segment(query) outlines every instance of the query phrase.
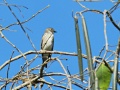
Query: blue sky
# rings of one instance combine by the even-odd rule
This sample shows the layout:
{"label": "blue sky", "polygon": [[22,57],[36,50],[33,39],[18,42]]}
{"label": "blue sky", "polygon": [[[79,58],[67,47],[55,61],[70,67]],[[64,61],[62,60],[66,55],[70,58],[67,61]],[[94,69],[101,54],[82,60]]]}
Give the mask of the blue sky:
{"label": "blue sky", "polygon": [[[72,11],[75,13],[84,10],[80,5],[72,0],[29,0],[31,1],[23,0],[8,0],[10,1],[6,1],[10,4],[14,4],[22,6],[25,6],[29,9],[21,8],[23,7],[20,8],[21,12],[16,8],[12,6],[11,7],[14,12],[20,21],[25,21],[37,12],[42,9],[48,5],[50,5],[50,7],[44,11],[28,22],[24,24],[23,25],[26,31],[29,35],[36,48],[36,50],[40,50],[40,44],[42,36],[44,32],[47,27],[53,27],[57,32],[55,35],[54,51],[58,51],[69,52],[73,53],[73,52],[77,53],[76,46],[76,39],[74,25],[74,20],[72,17]],[[86,12],[84,14],[87,23],[90,40],[92,52],[93,57],[94,56],[98,56],[100,51],[105,44],[104,38],[103,23],[103,17],[101,14],[97,14],[92,12]],[[30,50],[34,50],[29,41],[25,35],[20,27],[20,26],[15,25],[15,26],[9,28],[10,30],[3,31],[3,34],[18,48],[24,53]],[[13,50],[15,51],[15,52],[13,56],[14,57],[20,54],[2,38],[0,38],[0,48],[1,46],[0,53],[1,53],[0,60],[0,65],[2,65],[5,61],[9,59]],[[16,22],[16,20],[8,9],[5,5],[2,5],[3,1],[0,0],[1,5],[0,6],[1,13],[0,16],[0,25],[2,25],[2,27],[5,27],[12,23]],[[58,57],[61,59],[67,58],[68,60],[67,61],[63,60],[62,61],[66,68],[68,65],[70,70],[71,74],[77,74],[78,72],[78,62],[77,57],[73,56],[57,55],[53,55],[53,57]],[[93,2],[82,2],[82,4],[91,9],[96,9],[101,11],[108,10],[115,4],[112,3],[108,0],[109,1]],[[110,23],[108,18],[107,20],[108,20],[107,26],[108,40],[110,45],[117,45],[119,34],[118,30]],[[9,77],[13,77],[20,69],[20,66],[24,64],[25,60],[22,58],[12,63],[11,64],[11,68],[10,72]],[[54,62],[47,71],[50,72],[55,72],[53,71],[59,72],[63,72],[63,70],[62,70],[57,62]],[[81,19],[79,19],[80,32],[82,45],[82,50],[83,54],[86,54],[85,51],[82,29],[81,24]],[[112,14],[114,20],[118,23],[119,21],[119,9]],[[37,58],[35,62],[29,67],[32,68],[42,63],[42,62],[41,58]],[[0,71],[0,76],[5,77],[6,77],[6,71],[7,67],[4,68],[4,69]],[[26,56],[29,61],[35,55],[29,55],[31,56]],[[84,60],[84,68],[86,68],[87,64],[86,60]],[[114,48],[109,48],[114,51],[116,47],[112,47]],[[73,87],[74,90],[75,90],[79,89],[77,87]],[[38,71],[34,72],[38,74]]]}

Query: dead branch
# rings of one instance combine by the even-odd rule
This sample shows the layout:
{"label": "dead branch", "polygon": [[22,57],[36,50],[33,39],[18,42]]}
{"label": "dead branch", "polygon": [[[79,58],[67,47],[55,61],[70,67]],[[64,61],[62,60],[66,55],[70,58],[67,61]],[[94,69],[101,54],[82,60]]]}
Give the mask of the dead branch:
{"label": "dead branch", "polygon": [[[55,54],[68,55],[73,56],[77,56],[77,54],[75,53],[64,52],[58,51],[47,51],[42,50],[38,51],[37,52],[35,51],[29,51],[22,54],[24,55],[19,55],[13,58],[10,59],[12,60],[7,60],[5,63],[0,66],[0,70],[10,63],[11,62],[12,62],[21,58],[24,56],[26,56],[32,54],[41,54],[46,53]],[[82,53],[82,57],[86,59],[87,59],[87,56],[83,54]]]}

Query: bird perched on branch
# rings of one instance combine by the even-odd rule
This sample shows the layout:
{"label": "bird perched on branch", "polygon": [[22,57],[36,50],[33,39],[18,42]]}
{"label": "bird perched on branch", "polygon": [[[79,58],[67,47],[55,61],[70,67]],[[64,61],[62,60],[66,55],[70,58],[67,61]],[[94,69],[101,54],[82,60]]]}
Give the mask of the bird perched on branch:
{"label": "bird perched on branch", "polygon": [[[42,38],[41,45],[41,50],[53,51],[51,50],[53,50],[54,42],[54,34],[56,31],[52,28],[47,28],[45,31],[45,32]],[[47,59],[51,58],[51,54],[42,54],[42,56],[43,64]],[[47,64],[45,66],[47,69]]]}

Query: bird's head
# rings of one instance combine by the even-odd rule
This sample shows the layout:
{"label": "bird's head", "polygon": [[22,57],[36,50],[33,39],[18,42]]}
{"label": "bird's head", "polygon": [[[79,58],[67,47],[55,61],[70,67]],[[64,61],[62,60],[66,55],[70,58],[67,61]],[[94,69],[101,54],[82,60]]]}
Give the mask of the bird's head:
{"label": "bird's head", "polygon": [[47,27],[46,32],[50,32],[55,33],[57,32],[52,28],[48,28]]}

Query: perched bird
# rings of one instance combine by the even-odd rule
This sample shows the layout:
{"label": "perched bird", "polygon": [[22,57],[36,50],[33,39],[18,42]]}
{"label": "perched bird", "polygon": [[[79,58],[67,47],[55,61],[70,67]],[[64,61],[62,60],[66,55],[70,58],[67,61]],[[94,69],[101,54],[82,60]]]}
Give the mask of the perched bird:
{"label": "perched bird", "polygon": [[[45,32],[42,38],[41,45],[41,50],[53,51],[51,50],[53,50],[54,42],[54,34],[56,31],[52,28],[47,28],[45,31]],[[51,58],[51,54],[42,54],[42,57],[43,63],[49,58]],[[47,64],[45,66],[47,69]]]}

